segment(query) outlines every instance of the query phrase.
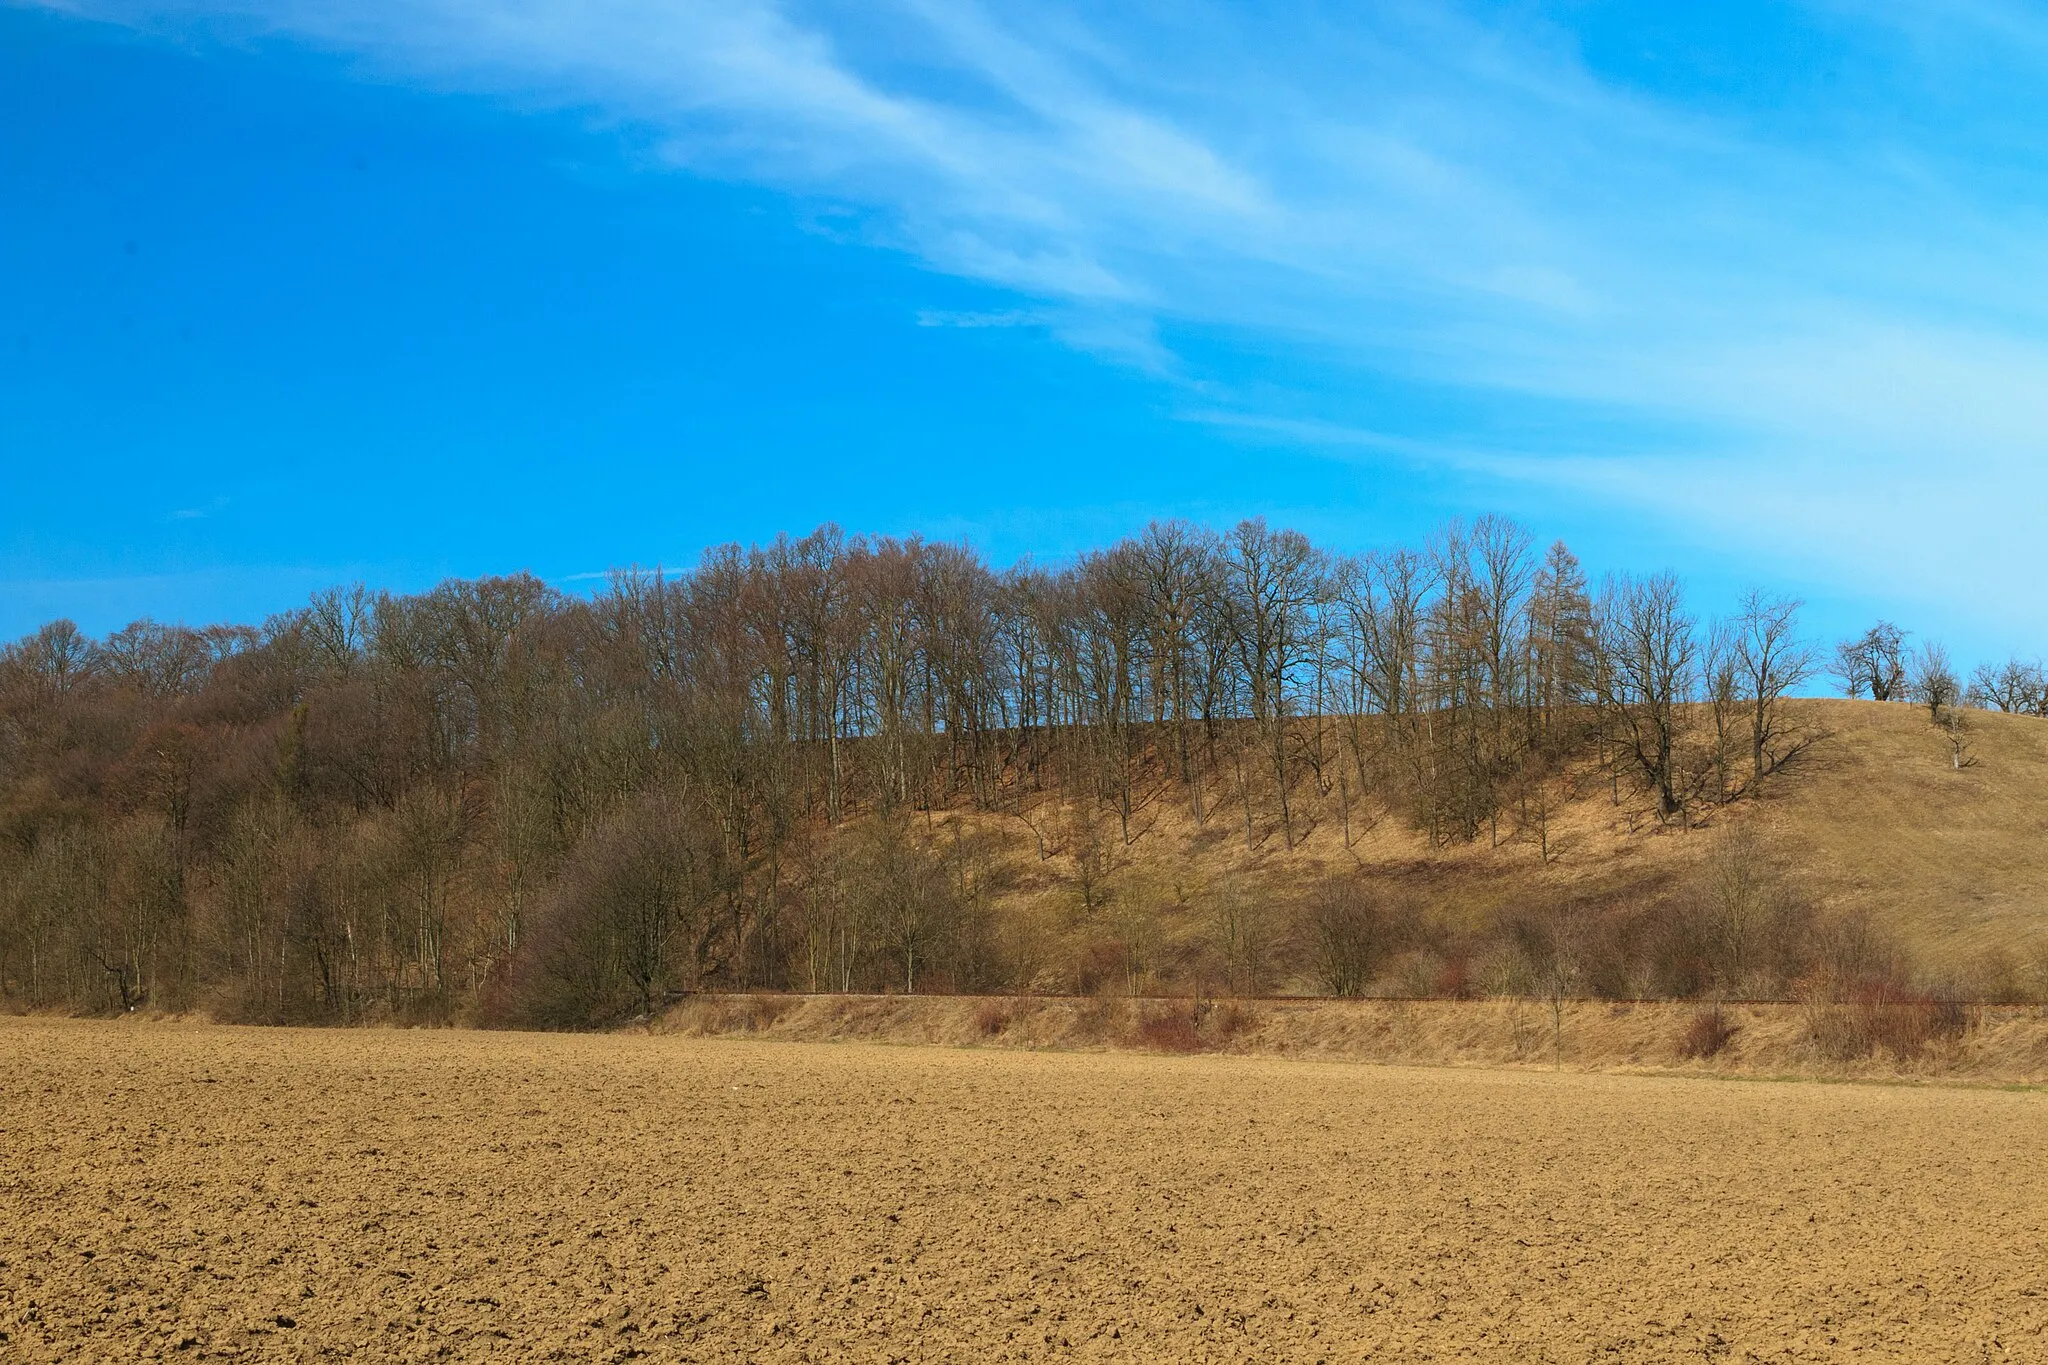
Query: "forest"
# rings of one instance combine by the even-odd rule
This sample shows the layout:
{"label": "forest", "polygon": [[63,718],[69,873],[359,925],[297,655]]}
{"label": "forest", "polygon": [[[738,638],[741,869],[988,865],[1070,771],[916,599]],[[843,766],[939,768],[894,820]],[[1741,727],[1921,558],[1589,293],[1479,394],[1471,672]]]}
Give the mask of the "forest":
{"label": "forest", "polygon": [[[1223,532],[1171,521],[1061,567],[994,568],[964,545],[816,532],[763,546],[714,548],[689,572],[619,571],[593,596],[568,596],[527,575],[447,582],[418,596],[339,587],[258,625],[193,628],[140,621],[98,640],[58,620],[0,651],[0,990],[9,1009],[198,1011],[239,1020],[468,1022],[579,1028],[644,1016],[698,991],[1478,991],[1728,997],[1784,994],[1802,980],[1899,975],[1898,957],[1863,928],[1820,917],[1735,850],[1714,875],[1724,889],[1625,908],[1537,898],[1476,926],[1429,922],[1358,868],[1276,883],[1258,925],[1220,902],[1170,955],[1143,950],[1144,894],[1110,889],[1106,869],[1169,822],[1266,867],[1304,845],[1396,820],[1438,847],[1512,844],[1549,859],[1548,827],[1564,800],[1624,802],[1674,834],[1764,789],[1816,739],[1787,703],[1830,672],[1847,693],[1923,706],[1965,763],[1969,706],[2040,712],[2040,670],[2013,662],[1960,680],[1944,654],[1883,623],[1825,653],[1801,637],[1797,601],[1753,590],[1725,618],[1700,618],[1670,574],[1588,579],[1571,552],[1501,517],[1445,526],[1421,546],[1342,556],[1254,519]],[[1016,848],[1061,871],[1057,924],[1015,908]],[[1425,947],[1437,966],[1394,983],[1388,964]]]}

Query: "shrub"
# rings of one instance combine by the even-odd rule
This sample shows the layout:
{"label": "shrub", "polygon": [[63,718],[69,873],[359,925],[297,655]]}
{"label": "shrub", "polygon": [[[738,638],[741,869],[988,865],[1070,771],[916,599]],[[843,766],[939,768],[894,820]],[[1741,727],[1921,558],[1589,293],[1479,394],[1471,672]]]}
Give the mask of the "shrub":
{"label": "shrub", "polygon": [[1177,1053],[1194,1053],[1203,1050],[1204,1045],[1192,1010],[1175,1009],[1166,1013],[1142,1018],[1136,1027],[1137,1040],[1140,1045],[1154,1051]]}
{"label": "shrub", "polygon": [[640,795],[608,817],[585,837],[547,897],[538,906],[513,960],[497,980],[481,1014],[489,1022],[550,1029],[599,1027],[634,1019],[651,1019],[668,1003],[701,982],[705,964],[693,946],[702,942],[716,904],[715,891],[725,858],[717,836],[698,810],[658,789]]}
{"label": "shrub", "polygon": [[1325,992],[1333,996],[1354,997],[1363,995],[1387,949],[1391,935],[1386,917],[1357,878],[1332,878],[1318,887],[1308,900],[1303,916],[1315,977]]}
{"label": "shrub", "polygon": [[1108,997],[1095,996],[1080,1004],[1073,1017],[1072,1032],[1076,1040],[1082,1042],[1096,1042],[1112,1036],[1117,1032],[1123,1011],[1120,1002]]}
{"label": "shrub", "polygon": [[755,996],[747,999],[741,1012],[741,1029],[747,1032],[762,1032],[768,1030],[785,1014],[795,1007],[795,1002],[784,997],[770,996]]}
{"label": "shrub", "polygon": [[1005,1032],[1013,1022],[1013,1016],[1007,1005],[997,1000],[986,1000],[977,1008],[974,1018],[974,1023],[977,1033],[984,1038],[993,1038]]}
{"label": "shrub", "polygon": [[1094,995],[1126,983],[1129,977],[1126,949],[1123,942],[1114,938],[1098,938],[1086,944],[1079,955],[1076,968],[1074,988],[1076,994]]}
{"label": "shrub", "polygon": [[1697,1011],[1680,1037],[1678,1049],[1680,1056],[1691,1059],[1706,1059],[1717,1055],[1726,1048],[1740,1030],[1740,1025],[1733,1022],[1719,1005],[1715,1003]]}
{"label": "shrub", "polygon": [[1226,1042],[1239,1035],[1250,1031],[1256,1027],[1259,1021],[1259,1014],[1252,1006],[1236,1001],[1229,1001],[1215,1008],[1212,1017],[1213,1035],[1218,1042]]}
{"label": "shrub", "polygon": [[1977,1025],[1977,1009],[1961,1002],[1911,991],[1894,978],[1872,977],[1848,981],[1824,976],[1801,984],[1809,1039],[1827,1058],[1852,1061],[1883,1051],[1902,1061],[1915,1057],[1931,1044],[1959,1039]]}

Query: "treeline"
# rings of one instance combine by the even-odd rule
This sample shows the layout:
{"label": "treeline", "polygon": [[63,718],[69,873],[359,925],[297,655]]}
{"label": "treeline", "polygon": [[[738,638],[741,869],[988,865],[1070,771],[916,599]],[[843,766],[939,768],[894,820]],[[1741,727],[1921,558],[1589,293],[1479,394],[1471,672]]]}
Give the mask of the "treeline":
{"label": "treeline", "polygon": [[[1284,930],[1221,904],[1199,949],[1142,962],[1146,908],[1101,889],[1107,868],[1167,820],[1241,844],[1249,861],[1395,818],[1438,844],[1512,841],[1546,860],[1557,802],[1583,787],[1677,828],[1754,788],[1808,741],[1783,704],[1817,669],[1790,600],[1752,592],[1726,620],[1698,620],[1673,576],[1613,576],[1595,592],[1571,552],[1492,516],[1441,530],[1426,546],[1344,557],[1254,520],[1223,533],[1169,522],[1061,568],[994,569],[964,546],[818,532],[756,548],[718,547],[687,574],[622,571],[591,599],[563,595],[528,575],[450,582],[413,597],[343,587],[257,626],[197,630],[142,621],[97,640],[60,620],[0,651],[0,990],[14,1007],[203,1009],[267,1020],[469,1019],[574,1026],[641,1014],[700,989],[1002,990],[1156,986],[1372,988],[1399,955],[1433,951],[1439,988],[1480,989],[1460,962],[1497,949],[1499,989],[1556,978],[1575,913],[1549,908],[1503,919],[1487,944],[1451,943],[1357,879],[1310,888],[1286,907]],[[1572,954],[1574,989],[1636,992],[1779,991],[1823,953],[1819,931],[1775,939],[1769,963],[1693,946],[1682,906]],[[1005,911],[1017,871],[997,830],[1028,831],[1074,887],[1079,954]],[[1877,694],[1912,687],[1902,637],[1879,628]]]}

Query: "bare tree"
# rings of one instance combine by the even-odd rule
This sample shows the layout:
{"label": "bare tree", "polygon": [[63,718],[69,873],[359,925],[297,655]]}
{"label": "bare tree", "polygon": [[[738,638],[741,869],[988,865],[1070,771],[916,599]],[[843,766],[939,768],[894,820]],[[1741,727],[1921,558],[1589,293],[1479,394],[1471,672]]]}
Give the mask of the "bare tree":
{"label": "bare tree", "polygon": [[45,624],[29,636],[0,650],[0,666],[23,677],[37,699],[46,703],[67,695],[95,671],[98,649],[73,621],[62,619]]}
{"label": "bare tree", "polygon": [[1390,920],[1356,878],[1336,878],[1322,883],[1311,892],[1305,907],[1304,922],[1313,969],[1323,989],[1333,996],[1352,997],[1364,995],[1392,943]]}
{"label": "bare tree", "polygon": [[1233,879],[1214,890],[1210,911],[1210,945],[1220,971],[1226,995],[1255,995],[1264,991],[1269,981],[1275,944],[1273,918],[1265,898]]}
{"label": "bare tree", "polygon": [[1701,990],[1710,989],[1725,998],[1756,998],[1784,992],[1797,971],[1806,925],[1806,907],[1785,879],[1761,836],[1747,824],[1737,824],[1720,834],[1710,846],[1696,872],[1687,898],[1696,917],[1700,941],[1688,956],[1696,956],[1710,977],[1695,984]]}
{"label": "bare tree", "polygon": [[[1390,770],[1410,785],[1418,785],[1423,774],[1420,712],[1422,707],[1422,621],[1434,581],[1427,559],[1413,551],[1401,548],[1342,564],[1333,581],[1332,625],[1343,678],[1348,745],[1361,796],[1375,788]],[[1349,823],[1349,784],[1340,787]]]}
{"label": "bare tree", "polygon": [[1603,662],[1602,705],[1624,756],[1654,796],[1660,821],[1680,812],[1677,761],[1682,720],[1680,708],[1692,684],[1699,649],[1694,620],[1685,610],[1677,578],[1667,573],[1639,578],[1624,576],[1609,581],[1596,613],[1596,641]]}
{"label": "bare tree", "polygon": [[1261,518],[1240,523],[1229,537],[1225,559],[1225,594],[1232,638],[1246,683],[1251,716],[1261,729],[1275,781],[1284,837],[1291,848],[1294,839],[1286,746],[1287,722],[1293,706],[1298,670],[1318,649],[1316,608],[1324,596],[1321,585],[1322,557],[1298,531],[1271,531]]}
{"label": "bare tree", "polygon": [[2010,658],[2001,665],[1980,664],[1973,671],[1966,697],[1967,704],[2003,712],[2039,715],[2048,707],[2048,682],[2039,663]]}
{"label": "bare tree", "polygon": [[1176,773],[1187,792],[1191,810],[1199,824],[1205,817],[1202,783],[1197,779],[1192,729],[1199,672],[1199,623],[1207,602],[1215,597],[1220,548],[1213,533],[1181,521],[1151,523],[1136,544],[1149,644],[1146,653],[1153,677],[1150,689],[1155,728],[1167,734]]}
{"label": "bare tree", "polygon": [[1573,899],[1545,903],[1536,908],[1510,917],[1506,925],[1507,939],[1514,944],[1534,978],[1539,996],[1548,1003],[1553,1025],[1553,1063],[1558,1069],[1562,1067],[1562,1020],[1565,1004],[1577,994],[1585,979],[1588,941],[1592,927],[1587,912]]}
{"label": "bare tree", "polygon": [[1970,723],[1966,711],[1960,707],[1950,707],[1936,718],[1935,724],[1943,733],[1950,747],[1952,768],[1958,771],[1974,765],[1976,761],[1971,751],[1970,734]]}
{"label": "bare tree", "polygon": [[1484,725],[1478,769],[1492,839],[1497,844],[1501,788],[1515,769],[1520,736],[1514,725],[1518,706],[1525,695],[1525,617],[1535,569],[1529,557],[1533,539],[1527,530],[1508,519],[1488,514],[1474,524],[1472,542],[1477,572],[1479,652],[1484,675]]}
{"label": "bare tree", "polygon": [[1930,722],[1939,724],[1947,712],[1962,701],[1963,689],[1949,659],[1946,649],[1936,642],[1929,641],[1923,646],[1913,658],[1907,692],[1914,701],[1928,709]]}
{"label": "bare tree", "polygon": [[201,633],[179,625],[166,626],[144,618],[113,633],[99,649],[103,667],[111,676],[155,701],[194,693],[205,680],[214,661],[212,649]]}
{"label": "bare tree", "polygon": [[[1749,706],[1750,746],[1753,778],[1762,779],[1788,755],[1779,751],[1779,744],[1787,740],[1784,700],[1792,691],[1811,678],[1817,665],[1812,649],[1797,637],[1797,619],[1802,603],[1796,599],[1769,594],[1753,588],[1743,595],[1734,625],[1733,656]],[[1791,751],[1803,747],[1804,739],[1790,736]]]}
{"label": "bare tree", "polygon": [[370,622],[372,601],[363,584],[357,583],[348,587],[328,589],[315,594],[306,612],[307,632],[331,669],[345,681],[352,676],[362,657]]}
{"label": "bare tree", "polygon": [[1737,744],[1736,732],[1741,724],[1741,711],[1745,709],[1741,692],[1745,674],[1739,656],[1739,623],[1717,619],[1710,624],[1702,640],[1700,672],[1701,693],[1713,728],[1708,763],[1713,775],[1715,802],[1726,803],[1733,793],[1729,771]]}
{"label": "bare tree", "polygon": [[1851,697],[1866,696],[1878,701],[1902,700],[1906,694],[1908,661],[1905,643],[1908,634],[1887,621],[1880,621],[1861,636],[1837,646],[1832,671],[1845,694]]}

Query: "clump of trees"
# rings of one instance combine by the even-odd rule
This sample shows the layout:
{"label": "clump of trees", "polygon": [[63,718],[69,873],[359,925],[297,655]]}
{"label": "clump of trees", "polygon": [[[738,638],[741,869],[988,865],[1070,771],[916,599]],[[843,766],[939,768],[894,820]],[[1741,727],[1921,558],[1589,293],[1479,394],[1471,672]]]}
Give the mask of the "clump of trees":
{"label": "clump of trees", "polygon": [[2040,662],[2011,657],[2001,664],[1980,663],[1965,680],[1953,665],[1946,649],[1936,641],[1926,641],[1916,650],[1907,645],[1908,633],[1882,620],[1861,636],[1838,645],[1832,670],[1846,696],[1914,703],[1927,709],[1929,723],[1944,735],[1952,767],[1959,770],[1973,765],[1969,711],[1979,710],[2038,716],[2048,715],[2048,676]]}
{"label": "clump of trees", "polygon": [[[988,831],[1012,823],[1044,857],[1067,855],[1089,914],[1103,869],[1170,815],[1255,857],[1284,856],[1319,829],[1349,845],[1378,820],[1402,820],[1436,843],[1526,844],[1548,860],[1555,807],[1585,783],[1645,820],[1682,827],[1753,789],[1809,742],[1784,703],[1815,671],[1790,599],[1752,593],[1727,620],[1701,622],[1670,575],[1611,577],[1596,590],[1562,543],[1543,551],[1512,521],[1447,526],[1426,544],[1346,557],[1254,519],[1223,532],[1171,521],[1059,568],[993,568],[964,546],[818,532],[751,548],[720,546],[687,573],[623,570],[592,598],[567,597],[528,575],[449,582],[418,596],[340,587],[259,625],[193,629],[142,621],[99,640],[57,621],[0,650],[0,992],[17,1008],[208,1008],[250,1020],[485,1019],[566,1027],[634,1016],[698,989],[1009,990],[1090,977],[1053,960],[1044,932],[1001,911],[1014,870]],[[1334,890],[1287,933],[1218,901],[1213,953],[1185,970],[1248,989],[1285,967],[1337,994],[1367,989],[1430,935],[1362,891]],[[1881,631],[1837,659],[1851,685],[1886,697],[1933,684]],[[1145,979],[1146,909],[1120,907],[1127,985]],[[1983,674],[1974,693],[2039,707],[2037,674]],[[1673,967],[1658,989],[1693,990],[1701,977]]]}

